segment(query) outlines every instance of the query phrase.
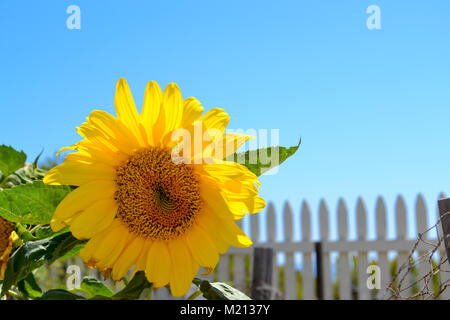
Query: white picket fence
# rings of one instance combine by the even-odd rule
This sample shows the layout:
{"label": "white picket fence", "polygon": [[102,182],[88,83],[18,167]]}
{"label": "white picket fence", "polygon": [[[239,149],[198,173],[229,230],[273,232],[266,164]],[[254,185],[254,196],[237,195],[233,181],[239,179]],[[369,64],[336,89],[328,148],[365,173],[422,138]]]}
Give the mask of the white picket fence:
{"label": "white picket fence", "polygon": [[[377,290],[377,299],[387,299],[386,289],[391,281],[391,275],[389,267],[389,252],[397,252],[398,267],[406,260],[417,239],[408,239],[408,222],[406,205],[402,196],[398,196],[395,205],[395,226],[396,234],[394,240],[387,238],[387,211],[385,201],[381,196],[377,199],[375,208],[376,224],[376,239],[368,240],[367,210],[364,202],[360,197],[357,202],[356,212],[357,240],[349,240],[349,214],[345,203],[341,198],[337,208],[337,230],[338,240],[330,241],[330,212],[325,201],[321,201],[318,210],[323,257],[323,291],[325,299],[333,299],[332,261],[331,255],[338,255],[336,272],[339,279],[339,299],[352,299],[351,268],[351,255],[357,255],[357,286],[356,290],[358,299],[369,299],[373,297],[366,283],[368,277],[369,253],[376,252],[376,260],[381,272],[381,290]],[[315,276],[315,244],[312,239],[311,210],[307,202],[303,201],[300,212],[301,241],[294,241],[294,215],[290,204],[286,202],[282,212],[283,230],[283,241],[277,241],[276,212],[273,204],[269,203],[266,214],[266,237],[261,237],[259,225],[263,214],[250,215],[250,236],[256,246],[271,246],[274,250],[273,286],[275,294],[279,288],[279,275],[276,257],[281,253],[285,255],[284,265],[284,293],[279,299],[297,299],[298,282],[296,276],[297,271],[294,256],[300,254],[302,258],[301,266],[303,299],[316,299]],[[253,247],[244,249],[231,247],[227,254],[222,256],[214,274],[210,275],[210,279],[232,283],[238,289],[249,292],[248,287],[252,266],[246,268],[246,257],[252,257]],[[417,232],[423,232],[427,230],[428,213],[423,196],[417,195],[414,212]],[[154,299],[170,299],[166,288],[162,288],[155,292]],[[423,263],[418,266],[419,278],[430,271],[430,264]],[[420,256],[430,250],[430,246],[420,242],[418,249]],[[440,272],[440,281],[444,282],[449,279],[450,273]],[[450,299],[450,287],[441,295],[441,299]],[[436,239],[427,239],[431,245],[437,243]],[[440,247],[439,254],[445,254],[444,248]],[[412,281],[412,275],[408,275],[407,281]],[[261,238],[267,238],[266,242],[261,242]],[[232,266],[229,261],[233,255]],[[442,193],[439,198],[443,198]]]}

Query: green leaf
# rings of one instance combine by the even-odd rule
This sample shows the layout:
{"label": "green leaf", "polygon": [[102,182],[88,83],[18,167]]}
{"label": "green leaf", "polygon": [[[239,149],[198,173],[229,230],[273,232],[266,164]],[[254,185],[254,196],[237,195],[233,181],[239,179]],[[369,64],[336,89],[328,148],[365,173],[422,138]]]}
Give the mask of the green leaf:
{"label": "green leaf", "polygon": [[32,165],[26,164],[24,166],[8,176],[3,180],[2,184],[2,188],[5,189],[20,185],[21,184],[32,183],[38,180],[42,180],[47,172],[47,170],[36,168]]}
{"label": "green leaf", "polygon": [[192,281],[201,291],[206,299],[211,300],[251,300],[249,297],[240,291],[224,283],[220,282],[214,282],[210,283],[209,281],[196,278]]}
{"label": "green leaf", "polygon": [[24,294],[29,297],[34,298],[40,297],[42,294],[42,290],[37,283],[35,278],[31,272],[26,278],[18,282],[18,289]]}
{"label": "green leaf", "polygon": [[42,225],[44,226],[39,226],[37,230],[36,230],[34,234],[37,239],[39,240],[48,238],[53,237],[58,235],[69,231],[69,227],[66,227],[57,232],[55,232],[51,229],[50,225]]}
{"label": "green leaf", "polygon": [[10,258],[8,263],[0,296],[2,296],[15,284],[28,276],[34,269],[38,268],[46,263],[51,264],[57,259],[65,255],[76,246],[85,242],[85,240],[79,240],[73,237],[69,231],[60,235],[47,239],[35,241],[29,241],[17,249]]}
{"label": "green leaf", "polygon": [[61,261],[62,261],[79,255],[80,251],[84,248],[85,244],[86,243],[82,243],[75,246],[65,254],[58,259]]}
{"label": "green leaf", "polygon": [[0,216],[10,221],[33,225],[44,224],[48,224],[52,217],[57,206],[72,189],[68,186],[56,186],[46,185],[41,181],[36,181],[32,183],[20,185],[13,188],[0,191]]}
{"label": "green leaf", "polygon": [[104,283],[97,279],[92,277],[84,277],[79,288],[83,291],[90,297],[100,296],[107,297],[112,297],[113,293]]}
{"label": "green leaf", "polygon": [[0,145],[0,170],[3,176],[8,176],[20,168],[24,165],[27,157],[23,151],[19,152],[13,148],[9,146],[4,145]]}
{"label": "green leaf", "polygon": [[115,300],[138,300],[144,289],[152,287],[152,284],[148,282],[144,272],[139,270],[125,288],[120,291],[111,297]]}
{"label": "green leaf", "polygon": [[258,177],[267,171],[283,163],[286,159],[295,154],[299,147],[301,143],[301,138],[297,146],[293,146],[288,148],[279,146],[259,149],[255,150],[251,150],[241,153],[235,153],[228,158],[225,159],[239,163],[245,166]]}
{"label": "green leaf", "polygon": [[54,289],[46,292],[40,297],[34,300],[85,300],[86,298],[82,296],[72,293],[66,290],[60,289]]}

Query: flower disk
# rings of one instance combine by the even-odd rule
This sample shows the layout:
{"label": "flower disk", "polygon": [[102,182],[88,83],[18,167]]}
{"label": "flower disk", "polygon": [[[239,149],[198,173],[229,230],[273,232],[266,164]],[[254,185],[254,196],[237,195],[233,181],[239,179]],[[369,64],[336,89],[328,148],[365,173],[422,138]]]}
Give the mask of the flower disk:
{"label": "flower disk", "polygon": [[201,204],[198,179],[191,168],[187,164],[174,162],[168,149],[157,147],[150,147],[137,152],[118,168],[116,181],[118,188],[115,194],[115,199],[118,203],[118,209],[117,216],[121,219],[131,232],[142,237],[154,240],[168,240],[180,237],[193,223],[196,215],[200,210]]}
{"label": "flower disk", "polygon": [[0,218],[0,280],[3,280],[4,275],[12,248],[13,241],[17,240],[17,235],[15,232],[15,227],[13,223],[1,217]]}

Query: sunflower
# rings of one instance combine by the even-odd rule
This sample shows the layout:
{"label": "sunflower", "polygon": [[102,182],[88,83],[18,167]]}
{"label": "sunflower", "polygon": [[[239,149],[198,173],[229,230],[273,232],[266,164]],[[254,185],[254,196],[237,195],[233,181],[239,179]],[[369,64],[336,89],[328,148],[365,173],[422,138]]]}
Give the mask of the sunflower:
{"label": "sunflower", "polygon": [[63,163],[49,171],[43,180],[46,184],[79,186],[59,204],[51,221],[51,227],[55,232],[69,225],[74,238],[89,240],[80,253],[81,258],[92,268],[97,268],[117,281],[123,278],[129,271],[144,271],[148,280],[156,287],[169,286],[174,297],[185,295],[201,265],[209,274],[219,262],[219,254],[225,253],[230,246],[249,247],[253,243],[233,221],[240,220],[248,213],[257,213],[265,207],[265,201],[258,196],[258,178],[244,166],[226,159],[251,137],[246,135],[224,132],[229,121],[229,116],[223,109],[214,108],[204,114],[200,102],[192,97],[184,100],[176,83],[170,83],[162,93],[157,82],[150,81],[146,87],[142,111],[138,113],[127,83],[122,77],[117,84],[114,103],[117,117],[96,109],[76,131],[85,139],[60,151],[71,150]]}
{"label": "sunflower", "polygon": [[0,280],[3,280],[9,259],[13,246],[13,242],[17,240],[18,237],[15,231],[15,224],[1,217],[0,218]]}

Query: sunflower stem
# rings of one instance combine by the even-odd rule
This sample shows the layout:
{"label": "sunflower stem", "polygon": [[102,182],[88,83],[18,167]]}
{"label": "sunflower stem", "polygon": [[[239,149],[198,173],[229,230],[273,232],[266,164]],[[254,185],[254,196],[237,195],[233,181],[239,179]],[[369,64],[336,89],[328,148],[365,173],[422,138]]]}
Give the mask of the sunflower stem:
{"label": "sunflower stem", "polygon": [[31,234],[34,235],[35,235],[35,233],[41,226],[42,225],[37,225],[33,227],[30,231]]}
{"label": "sunflower stem", "polygon": [[200,289],[199,289],[196,291],[187,298],[186,300],[194,300],[196,298],[202,293]]}
{"label": "sunflower stem", "polygon": [[27,300],[29,299],[24,296],[19,294],[11,290],[8,290],[7,294],[18,300]]}

